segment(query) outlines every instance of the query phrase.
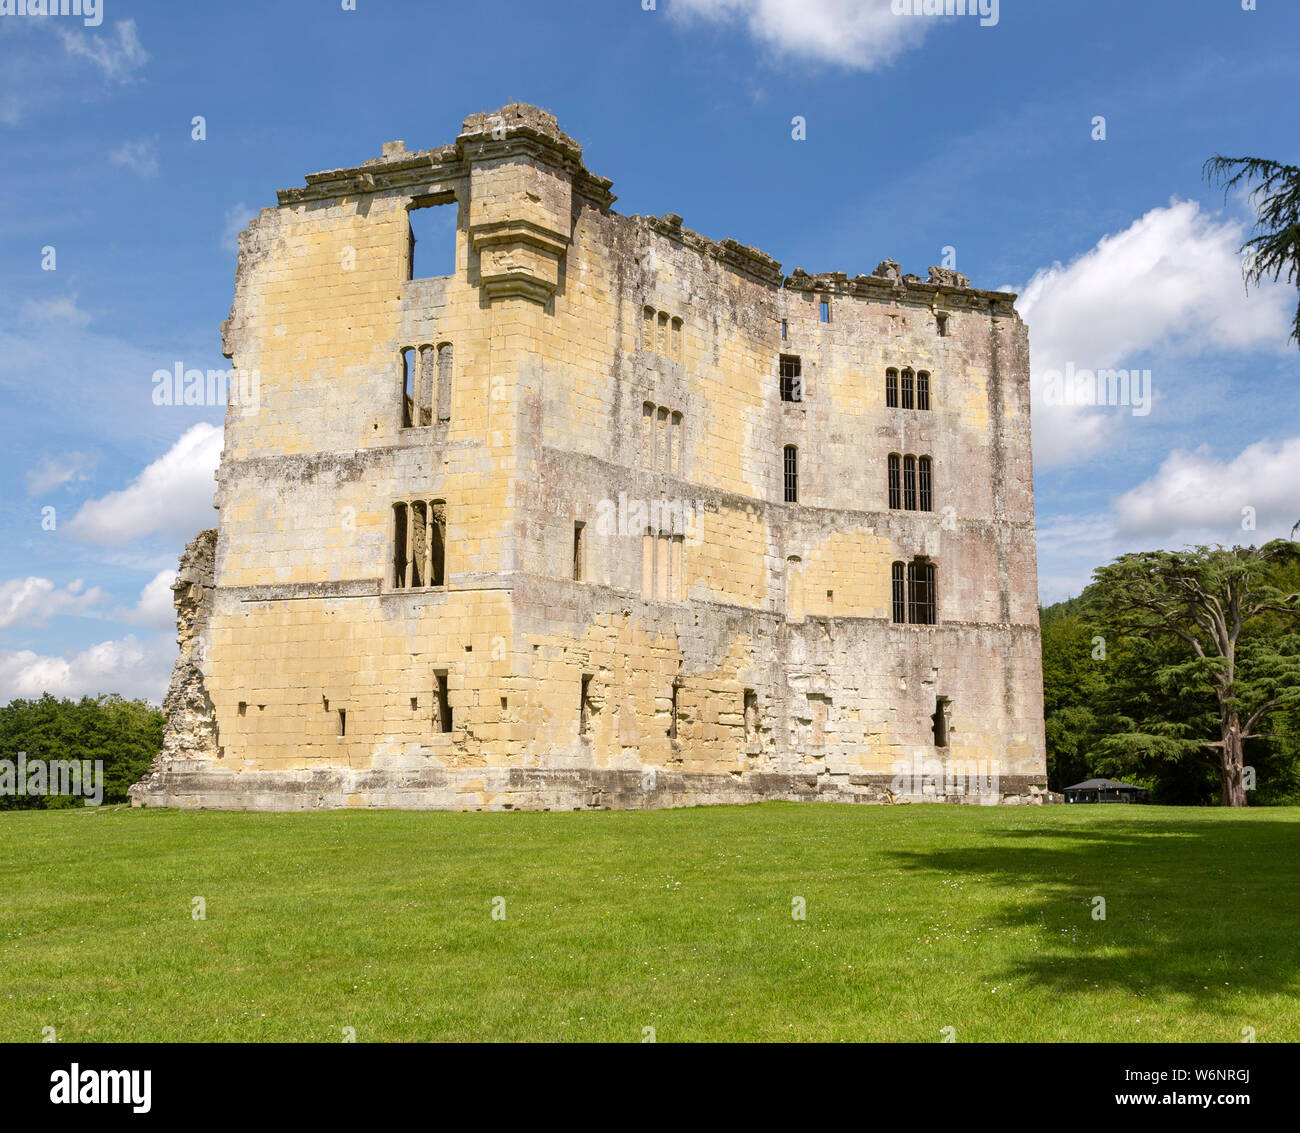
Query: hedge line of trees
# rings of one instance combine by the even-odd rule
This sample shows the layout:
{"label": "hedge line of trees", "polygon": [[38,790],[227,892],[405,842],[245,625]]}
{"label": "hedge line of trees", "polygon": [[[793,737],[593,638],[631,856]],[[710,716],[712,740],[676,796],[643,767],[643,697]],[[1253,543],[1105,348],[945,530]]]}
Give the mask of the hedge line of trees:
{"label": "hedge line of trees", "polygon": [[[1178,554],[1158,552],[1126,556],[1099,570],[1081,596],[1040,610],[1049,783],[1053,790],[1096,776],[1120,779],[1151,789],[1154,804],[1300,805],[1300,550],[1299,544],[1278,540],[1262,548],[1194,548]],[[1224,753],[1236,743],[1240,750],[1242,793],[1231,799]],[[1222,634],[1228,648],[1219,650],[1214,641]]]}
{"label": "hedge line of trees", "polygon": [[[17,764],[20,753],[25,753],[28,760],[102,760],[104,772],[104,804],[127,802],[127,788],[142,777],[162,747],[163,713],[143,700],[127,700],[117,695],[58,700],[48,693],[36,700],[15,699],[0,709],[0,758]],[[82,807],[82,798],[64,795],[28,796],[0,793],[0,809]]]}

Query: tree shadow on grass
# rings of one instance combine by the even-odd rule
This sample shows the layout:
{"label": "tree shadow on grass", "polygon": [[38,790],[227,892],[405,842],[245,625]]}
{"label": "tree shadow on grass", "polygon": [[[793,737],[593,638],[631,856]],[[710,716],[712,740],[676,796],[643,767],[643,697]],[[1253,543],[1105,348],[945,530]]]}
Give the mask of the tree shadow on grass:
{"label": "tree shadow on grass", "polygon": [[[1297,889],[1297,866],[1300,862],[1300,823],[1251,815],[1197,820],[1150,813],[1098,814],[1096,822],[1027,826],[986,832],[981,844],[922,851],[886,850],[901,867],[996,888],[997,911],[986,918],[984,929],[1023,927],[1027,953],[1011,961],[1002,974],[1049,992],[1127,990],[1139,994],[1170,992],[1194,995],[1208,1009],[1228,1012],[1247,994],[1300,996],[1300,893]],[[1094,918],[1098,898],[1104,898],[1104,919]]]}

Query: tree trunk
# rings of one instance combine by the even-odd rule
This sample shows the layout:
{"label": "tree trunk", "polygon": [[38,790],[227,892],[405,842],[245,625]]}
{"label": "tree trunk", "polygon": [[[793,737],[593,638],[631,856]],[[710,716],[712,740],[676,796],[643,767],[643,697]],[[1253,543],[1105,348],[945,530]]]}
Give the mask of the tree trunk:
{"label": "tree trunk", "polygon": [[1229,714],[1223,723],[1222,732],[1221,802],[1223,806],[1245,807],[1247,803],[1243,780],[1244,745],[1240,732],[1240,722],[1236,712]]}

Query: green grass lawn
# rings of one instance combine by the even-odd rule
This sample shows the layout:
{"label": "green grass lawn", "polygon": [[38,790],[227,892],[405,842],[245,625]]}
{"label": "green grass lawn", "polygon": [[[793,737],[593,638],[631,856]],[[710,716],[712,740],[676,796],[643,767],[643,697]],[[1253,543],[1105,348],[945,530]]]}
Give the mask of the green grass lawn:
{"label": "green grass lawn", "polygon": [[[63,1041],[339,1041],[350,1026],[359,1041],[488,1040],[640,1041],[649,1026],[660,1040],[938,1040],[952,1026],[958,1041],[1239,1041],[1246,1026],[1262,1041],[1300,1041],[1300,809],[1225,810],[1142,807],[864,807],[779,803],[654,812],[490,813],[337,812],[289,814],[99,810],[0,813],[0,1041],[39,1041],[47,1026]],[[192,919],[192,898],[206,899],[206,920]],[[1093,897],[1106,898],[1106,920],[1093,919]],[[791,916],[795,897],[806,902],[806,920]],[[492,918],[495,897],[504,897],[504,919]]]}

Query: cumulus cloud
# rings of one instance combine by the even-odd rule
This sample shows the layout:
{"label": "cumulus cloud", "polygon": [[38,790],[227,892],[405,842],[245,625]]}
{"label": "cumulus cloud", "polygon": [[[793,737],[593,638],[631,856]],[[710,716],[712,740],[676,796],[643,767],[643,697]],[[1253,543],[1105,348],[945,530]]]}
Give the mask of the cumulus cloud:
{"label": "cumulus cloud", "polygon": [[128,19],[116,22],[112,32],[105,32],[100,28],[69,27],[60,25],[57,29],[66,50],[72,56],[86,58],[98,67],[106,79],[116,82],[130,81],[150,57],[140,41],[134,20]]}
{"label": "cumulus cloud", "polygon": [[777,55],[808,61],[824,62],[867,71],[887,65],[902,52],[918,45],[936,20],[895,16],[888,0],[673,0],[669,14],[686,24],[705,22],[725,24],[742,23],[753,38]]}
{"label": "cumulus cloud", "polygon": [[177,577],[176,568],[170,568],[158,572],[142,590],[137,604],[133,609],[119,608],[114,614],[118,620],[159,630],[174,629],[176,622],[173,592],[171,588]]}
{"label": "cumulus cloud", "polygon": [[[1275,443],[1262,440],[1247,447],[1235,457],[1218,459],[1205,447],[1192,451],[1177,449],[1169,455],[1151,478],[1120,496],[1113,504],[1120,533],[1180,542],[1257,543],[1288,534],[1300,517],[1300,436]],[[1254,525],[1243,528],[1243,519]]]}
{"label": "cumulus cloud", "polygon": [[1207,216],[1194,201],[1178,201],[1152,210],[1121,232],[1103,237],[1094,248],[1069,263],[1039,270],[1022,290],[1018,306],[1030,327],[1035,453],[1041,464],[1066,463],[1091,454],[1108,442],[1120,415],[1131,411],[1046,403],[1046,374],[1073,366],[1079,370],[1151,368],[1156,403],[1177,384],[1178,360],[1213,352],[1285,348],[1293,296],[1281,285],[1267,285],[1247,295],[1242,284],[1240,247],[1246,233],[1239,222]]}
{"label": "cumulus cloud", "polygon": [[224,437],[221,427],[201,422],[187,430],[165,454],[147,466],[126,488],[84,503],[65,528],[75,538],[114,546],[156,532],[182,541],[191,538],[196,531],[213,524],[214,472],[219,462]]}
{"label": "cumulus cloud", "polygon": [[113,166],[129,169],[142,179],[151,179],[157,175],[159,168],[156,141],[151,138],[125,142],[109,154],[109,160]]}
{"label": "cumulus cloud", "polygon": [[40,495],[62,487],[89,480],[94,466],[93,458],[81,452],[72,452],[51,456],[45,456],[34,466],[25,471],[26,489],[29,496]]}
{"label": "cumulus cloud", "polygon": [[0,628],[6,628],[19,623],[41,625],[57,614],[83,614],[99,603],[105,596],[97,586],[86,590],[81,580],[75,580],[62,589],[47,578],[30,576],[25,578],[10,579],[0,584]]}
{"label": "cumulus cloud", "polygon": [[105,641],[65,656],[40,655],[30,650],[0,650],[0,704],[15,698],[37,698],[47,691],[55,696],[76,698],[117,692],[128,698],[140,697],[159,703],[166,688],[175,652],[175,643],[163,636],[141,643],[131,634],[121,639]]}

